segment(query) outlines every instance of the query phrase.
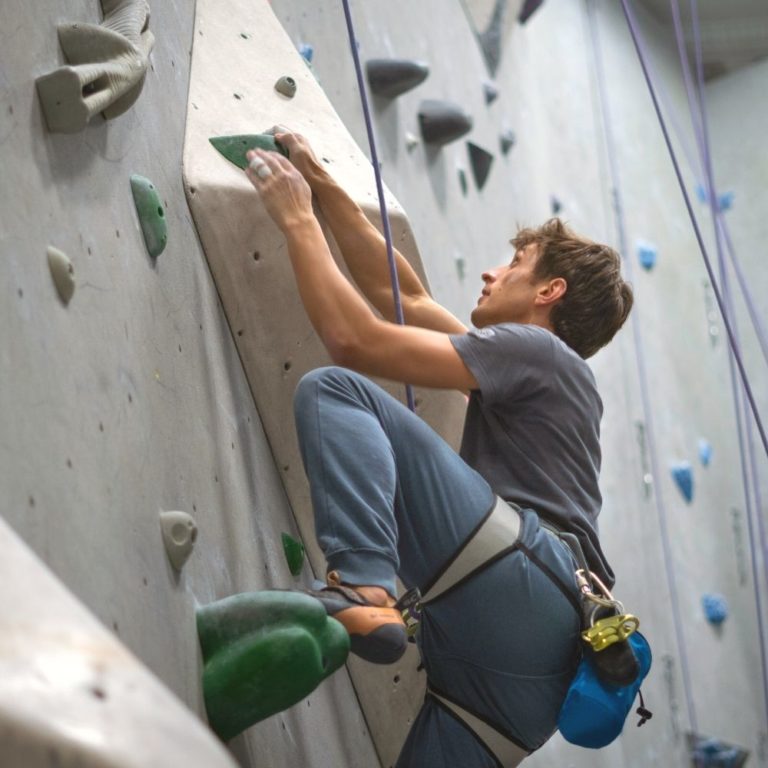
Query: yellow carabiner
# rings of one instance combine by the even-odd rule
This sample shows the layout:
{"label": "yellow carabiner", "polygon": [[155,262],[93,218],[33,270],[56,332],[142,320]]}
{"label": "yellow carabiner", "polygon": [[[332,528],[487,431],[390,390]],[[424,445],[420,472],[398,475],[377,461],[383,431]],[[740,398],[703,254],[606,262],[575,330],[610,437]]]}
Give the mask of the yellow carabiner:
{"label": "yellow carabiner", "polygon": [[639,628],[639,619],[631,614],[619,614],[598,620],[589,628],[583,631],[581,635],[583,639],[591,645],[594,651],[601,651],[613,644],[625,640]]}

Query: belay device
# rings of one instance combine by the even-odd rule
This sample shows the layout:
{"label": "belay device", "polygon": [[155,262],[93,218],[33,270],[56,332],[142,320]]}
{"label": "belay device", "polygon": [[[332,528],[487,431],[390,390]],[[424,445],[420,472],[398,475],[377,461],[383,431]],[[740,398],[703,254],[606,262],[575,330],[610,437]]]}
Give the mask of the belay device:
{"label": "belay device", "polygon": [[653,715],[644,706],[640,687],[651,666],[652,658],[650,646],[645,637],[638,632],[639,620],[630,614],[625,613],[623,605],[615,599],[598,578],[584,566],[576,574],[582,598],[582,626],[583,656],[559,714],[558,728],[567,741],[582,747],[601,748],[619,737],[636,696],[640,693],[640,706],[637,710],[640,726]]}

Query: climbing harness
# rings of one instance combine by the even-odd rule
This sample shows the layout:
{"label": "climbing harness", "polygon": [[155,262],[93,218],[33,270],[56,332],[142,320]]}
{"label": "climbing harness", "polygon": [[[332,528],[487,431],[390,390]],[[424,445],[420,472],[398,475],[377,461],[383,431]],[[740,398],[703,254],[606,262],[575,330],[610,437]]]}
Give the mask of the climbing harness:
{"label": "climbing harness", "polygon": [[[582,746],[604,746],[618,736],[651,663],[651,651],[646,639],[638,632],[639,620],[625,610],[595,574],[590,571],[576,535],[561,531],[542,521],[541,527],[568,546],[579,566],[574,574],[580,598],[549,569],[543,569],[580,615],[582,626],[583,657],[560,714],[558,726],[566,739]],[[423,608],[455,589],[477,573],[512,551],[520,550],[538,566],[543,567],[519,541],[522,511],[520,506],[497,497],[494,505],[453,557],[421,592],[418,588],[410,589],[398,602],[410,634],[414,634]],[[513,768],[532,752],[497,726],[462,706],[443,691],[438,690],[428,681],[427,694],[475,734],[502,766]],[[641,697],[639,726],[652,716]]]}

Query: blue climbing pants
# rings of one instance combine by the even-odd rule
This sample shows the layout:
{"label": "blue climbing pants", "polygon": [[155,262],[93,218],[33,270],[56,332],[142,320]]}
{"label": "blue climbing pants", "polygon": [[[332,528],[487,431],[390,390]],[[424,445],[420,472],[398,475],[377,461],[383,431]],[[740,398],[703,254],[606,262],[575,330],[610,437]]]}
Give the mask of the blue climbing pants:
{"label": "blue climbing pants", "polygon": [[[338,571],[344,583],[381,586],[395,596],[397,575],[407,588],[425,585],[462,545],[496,501],[487,482],[458,456],[428,425],[368,379],[343,368],[321,368],[310,373],[299,383],[294,402],[298,435],[313,502],[317,537],[330,569]],[[579,616],[562,589],[545,571],[554,574],[578,596],[573,576],[575,565],[569,548],[539,524],[538,516],[532,510],[521,510],[520,549],[506,555],[424,608],[417,640],[428,678],[432,686],[509,734],[529,751],[541,746],[555,731],[557,716],[578,662]],[[460,721],[432,697],[428,695],[402,749],[396,768],[498,768],[498,762]]]}

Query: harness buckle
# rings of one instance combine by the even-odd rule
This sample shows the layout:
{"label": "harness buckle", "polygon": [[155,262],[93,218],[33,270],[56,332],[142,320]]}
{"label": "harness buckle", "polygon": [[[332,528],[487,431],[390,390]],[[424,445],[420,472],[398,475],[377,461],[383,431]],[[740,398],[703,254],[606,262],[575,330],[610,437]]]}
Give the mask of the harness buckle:
{"label": "harness buckle", "polygon": [[402,595],[397,602],[395,606],[401,612],[406,628],[409,637],[413,637],[418,629],[421,616],[421,602],[422,596],[418,587],[413,587]]}
{"label": "harness buckle", "polygon": [[639,628],[639,619],[631,614],[620,613],[616,615],[593,621],[592,626],[581,633],[581,637],[590,644],[594,651],[601,651],[615,643],[624,641]]}

